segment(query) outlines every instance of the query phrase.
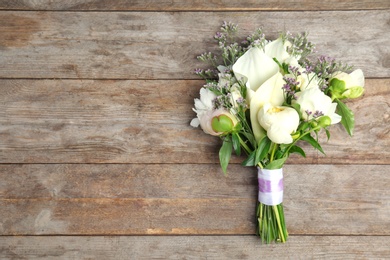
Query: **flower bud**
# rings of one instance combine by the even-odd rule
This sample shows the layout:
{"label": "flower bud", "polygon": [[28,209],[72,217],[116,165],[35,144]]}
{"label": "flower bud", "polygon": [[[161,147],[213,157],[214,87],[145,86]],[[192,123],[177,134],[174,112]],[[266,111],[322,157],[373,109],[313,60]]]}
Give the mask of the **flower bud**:
{"label": "flower bud", "polygon": [[327,127],[327,126],[331,125],[331,118],[328,116],[321,116],[318,120],[318,122],[317,120],[319,126],[323,128]]}
{"label": "flower bud", "polygon": [[350,98],[351,99],[357,98],[363,95],[364,91],[364,76],[362,70],[358,69],[349,74],[342,72],[337,72],[330,82],[330,90],[332,98],[333,99],[337,98],[340,99]]}
{"label": "flower bud", "polygon": [[212,129],[216,132],[221,132],[223,133],[230,132],[232,131],[234,127],[234,123],[232,119],[228,116],[225,114],[220,114],[222,115],[214,116],[212,119],[211,123]]}

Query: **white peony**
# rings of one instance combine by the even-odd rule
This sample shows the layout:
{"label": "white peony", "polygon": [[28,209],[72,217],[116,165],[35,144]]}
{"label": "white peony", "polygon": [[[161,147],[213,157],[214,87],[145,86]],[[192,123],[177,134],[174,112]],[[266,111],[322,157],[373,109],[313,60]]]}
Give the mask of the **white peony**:
{"label": "white peony", "polygon": [[289,144],[293,142],[293,139],[291,135],[293,133],[297,130],[300,120],[299,115],[296,110],[290,107],[278,106],[274,106],[270,103],[266,103],[258,113],[258,120],[261,126],[267,131],[267,135],[272,142],[279,144]]}
{"label": "white peony", "polygon": [[335,113],[336,108],[338,103],[332,103],[332,99],[328,96],[323,93],[320,89],[316,88],[310,88],[296,94],[298,97],[296,101],[300,106],[300,110],[302,114],[302,117],[306,120],[310,120],[314,118],[318,118],[323,115],[328,116],[331,120],[331,124],[338,124],[341,120],[341,116]]}

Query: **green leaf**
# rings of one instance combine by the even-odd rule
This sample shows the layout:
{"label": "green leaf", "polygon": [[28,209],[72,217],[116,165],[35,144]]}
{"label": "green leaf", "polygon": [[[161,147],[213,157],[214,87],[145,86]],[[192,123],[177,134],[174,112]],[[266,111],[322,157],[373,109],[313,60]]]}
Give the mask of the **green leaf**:
{"label": "green leaf", "polygon": [[236,155],[240,156],[241,154],[241,148],[240,141],[238,135],[239,134],[233,134],[232,136],[232,140],[233,148],[236,153]]}
{"label": "green leaf", "polygon": [[325,130],[327,137],[327,141],[329,141],[330,137],[330,131],[329,130],[325,128]]}
{"label": "green leaf", "polygon": [[247,159],[242,162],[242,165],[245,166],[253,166],[257,165],[255,163],[255,154],[256,152],[254,151],[249,154]]}
{"label": "green leaf", "polygon": [[301,140],[305,141],[311,144],[314,148],[318,150],[322,153],[325,154],[321,146],[320,145],[311,135],[307,134],[307,135],[301,137]]}
{"label": "green leaf", "polygon": [[304,151],[301,147],[294,145],[290,148],[289,153],[297,153],[301,155],[302,157],[306,157],[306,155]]}
{"label": "green leaf", "polygon": [[259,163],[259,162],[265,158],[268,153],[269,150],[272,142],[271,141],[267,136],[264,136],[261,140],[257,148],[256,152],[255,161],[255,165]]}
{"label": "green leaf", "polygon": [[283,166],[288,157],[287,156],[280,159],[275,160],[269,163],[265,168],[266,169],[272,170],[275,169],[281,169]]}
{"label": "green leaf", "polygon": [[337,105],[338,103],[336,111],[342,118],[341,121],[341,123],[344,127],[349,135],[352,136],[353,134],[355,121],[353,112],[342,102],[340,100],[336,99]]}
{"label": "green leaf", "polygon": [[225,175],[226,175],[228,165],[231,157],[232,151],[233,146],[231,140],[230,142],[230,138],[226,137],[223,141],[223,143],[219,151],[219,155],[220,163],[222,169]]}

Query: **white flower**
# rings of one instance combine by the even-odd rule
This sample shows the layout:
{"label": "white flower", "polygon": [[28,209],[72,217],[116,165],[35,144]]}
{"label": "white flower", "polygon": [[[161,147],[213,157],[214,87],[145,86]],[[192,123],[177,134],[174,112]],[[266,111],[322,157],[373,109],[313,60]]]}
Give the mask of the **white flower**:
{"label": "white flower", "polygon": [[239,87],[238,83],[234,83],[230,89],[231,96],[230,101],[231,105],[232,103],[232,108],[236,108],[238,107],[238,103],[237,100],[239,100],[243,99],[243,98],[240,91],[240,85]]}
{"label": "white flower", "polygon": [[198,127],[200,124],[200,119],[203,115],[208,113],[213,112],[213,101],[217,96],[213,92],[206,88],[201,88],[200,91],[200,99],[195,98],[195,108],[193,108],[193,111],[197,113],[197,118],[192,119],[190,125],[194,127]]}
{"label": "white flower", "polygon": [[253,91],[255,91],[267,80],[279,71],[279,67],[277,63],[261,49],[256,47],[253,47],[250,49],[236,61],[232,68],[236,78],[239,80],[247,81],[247,87]]}
{"label": "white flower", "polygon": [[279,144],[289,144],[293,142],[293,137],[290,135],[296,131],[299,124],[299,115],[295,109],[289,107],[279,106],[274,106],[270,103],[266,103],[258,113],[258,120],[262,127],[267,131],[267,135],[272,142]]}
{"label": "white flower", "polygon": [[253,47],[240,57],[232,67],[235,77],[240,81],[246,82],[249,103],[255,91],[265,82],[279,72],[279,65],[274,61],[274,57],[279,63],[288,62],[292,62],[296,61],[295,58],[289,55],[286,50],[287,46],[292,45],[288,41],[284,42],[280,37],[277,40],[270,42],[265,45],[264,50],[257,47]]}
{"label": "white flower", "polygon": [[328,96],[323,93],[320,89],[316,88],[310,88],[296,94],[298,97],[296,101],[300,106],[300,110],[302,114],[302,117],[306,120],[310,120],[314,118],[318,118],[323,115],[328,116],[331,120],[331,124],[338,124],[341,120],[341,116],[335,113],[336,108],[338,103],[332,103],[332,99]]}
{"label": "white flower", "polygon": [[264,130],[259,123],[257,119],[257,115],[264,103],[269,102],[273,105],[281,105],[284,100],[284,94],[282,88],[284,83],[282,74],[279,71],[279,65],[275,62],[274,57],[279,63],[288,62],[296,63],[296,59],[287,53],[286,47],[292,45],[287,41],[283,42],[282,38],[278,38],[277,40],[270,42],[265,45],[264,50],[257,47],[253,47],[240,57],[232,67],[235,77],[240,81],[246,82],[247,90],[247,100],[250,105],[250,116],[253,130],[256,140],[259,141],[265,134]]}
{"label": "white flower", "polygon": [[282,89],[284,84],[283,75],[279,72],[262,84],[257,90],[251,99],[250,104],[250,116],[252,128],[255,138],[259,142],[265,134],[264,130],[260,124],[258,120],[258,114],[261,109],[265,103],[269,103],[274,106],[279,106],[283,104],[284,100],[284,93]]}
{"label": "white flower", "polygon": [[211,110],[201,114],[200,116],[198,113],[198,117],[200,124],[201,127],[205,133],[215,136],[218,136],[226,132],[230,132],[237,123],[237,119],[227,111],[221,108],[216,110]]}
{"label": "white flower", "polygon": [[337,98],[341,99],[348,98],[357,98],[361,96],[364,92],[364,88],[365,80],[364,75],[362,70],[358,69],[352,72],[353,73],[348,74],[344,72],[336,72],[330,82],[330,90],[333,98]]}
{"label": "white flower", "polygon": [[307,74],[308,73],[303,73],[297,77],[297,81],[300,82],[299,86],[298,86],[301,91],[303,91],[310,88],[319,88],[319,82],[318,78],[314,72]]}
{"label": "white flower", "polygon": [[[227,111],[224,109],[213,109],[213,101],[217,96],[210,90],[206,88],[200,88],[200,99],[195,99],[195,108],[192,110],[197,113],[197,118],[192,119],[190,123],[191,126],[196,127],[200,125],[204,132],[211,135],[217,136],[221,135],[225,131],[231,130],[237,123],[237,119]],[[212,127],[214,123],[214,128]]]}

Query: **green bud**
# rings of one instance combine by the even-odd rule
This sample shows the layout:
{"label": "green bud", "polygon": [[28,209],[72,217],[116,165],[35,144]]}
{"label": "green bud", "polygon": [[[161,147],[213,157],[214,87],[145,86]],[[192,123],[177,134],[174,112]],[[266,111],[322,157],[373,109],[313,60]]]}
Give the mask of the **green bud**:
{"label": "green bud", "polygon": [[343,98],[343,93],[346,89],[346,85],[345,82],[336,78],[333,78],[330,82],[330,86],[329,88],[331,95],[332,100],[337,99],[335,98],[339,99]]}
{"label": "green bud", "polygon": [[323,116],[318,119],[318,125],[323,128],[324,128],[330,125],[331,124],[331,120],[329,116]]}
{"label": "green bud", "polygon": [[343,93],[343,95],[345,98],[349,98],[352,99],[357,98],[363,95],[364,91],[364,89],[363,87],[355,86],[357,87],[352,87],[347,90]]}
{"label": "green bud", "polygon": [[234,124],[232,120],[229,116],[222,114],[221,115],[213,117],[212,120],[211,124],[212,128],[215,132],[223,132],[223,133],[232,131],[234,127]]}
{"label": "green bud", "polygon": [[348,85],[348,87],[345,81],[335,78],[330,81],[330,86],[329,88],[331,95],[332,100],[336,99],[345,99],[347,98],[352,99],[357,98],[363,95],[364,91],[364,88],[360,86],[352,86]]}
{"label": "green bud", "polygon": [[300,137],[300,133],[299,132],[295,132],[295,133],[291,135],[293,139],[294,140],[298,139]]}

